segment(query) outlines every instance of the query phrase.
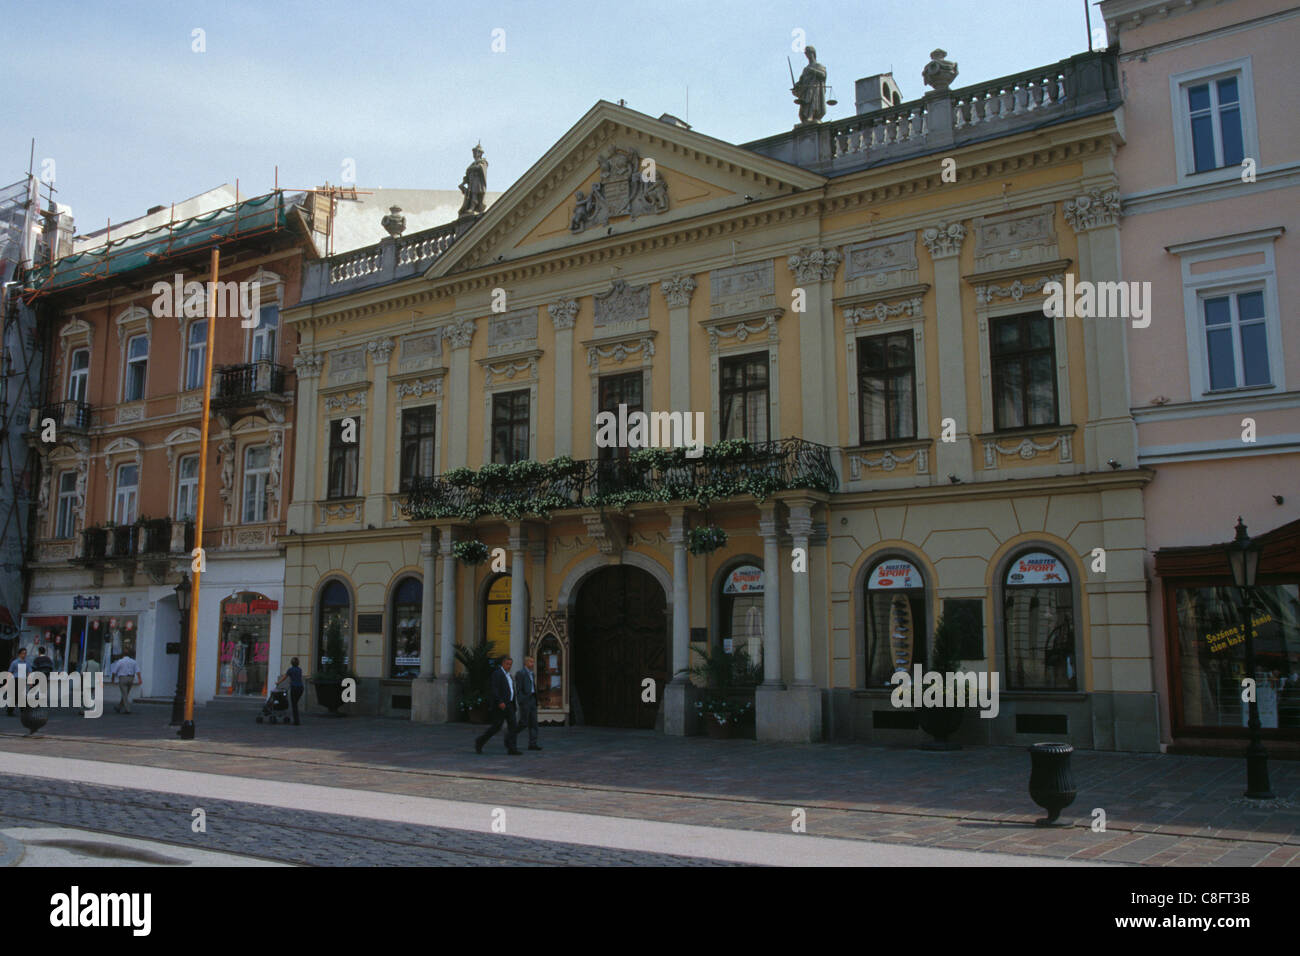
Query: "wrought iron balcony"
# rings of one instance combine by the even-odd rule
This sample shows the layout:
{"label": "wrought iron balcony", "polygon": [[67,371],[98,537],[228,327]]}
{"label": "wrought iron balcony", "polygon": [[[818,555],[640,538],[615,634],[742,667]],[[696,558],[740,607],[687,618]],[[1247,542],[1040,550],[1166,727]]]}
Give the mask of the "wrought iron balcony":
{"label": "wrought iron balcony", "polygon": [[82,546],[80,555],[73,559],[73,564],[100,565],[112,561],[133,561],[138,558],[156,559],[177,553],[189,554],[193,547],[194,525],[192,521],[176,521],[165,518],[143,519],[129,525],[85,528],[82,532]]}
{"label": "wrought iron balcony", "polygon": [[40,432],[46,419],[53,419],[56,429],[66,432],[84,432],[91,427],[91,407],[88,403],[70,400],[48,404],[41,407],[35,429]]}
{"label": "wrought iron balcony", "polygon": [[621,508],[640,502],[696,501],[701,504],[742,496],[765,497],[777,491],[797,489],[835,491],[839,487],[828,447],[794,437],[766,442],[730,441],[707,447],[700,458],[687,458],[683,449],[646,449],[621,459],[577,461],[563,457],[546,463],[527,461],[508,466],[487,465],[477,472],[462,468],[437,477],[413,480],[403,511],[410,519],[421,520],[449,517],[497,516],[510,519],[576,508]]}
{"label": "wrought iron balcony", "polygon": [[146,519],[140,522],[139,550],[142,555],[156,555],[170,553],[172,542],[172,521],[169,517],[168,518]]}
{"label": "wrought iron balcony", "polygon": [[212,407],[228,409],[255,405],[267,398],[285,399],[286,367],[263,360],[246,364],[218,367],[214,372]]}

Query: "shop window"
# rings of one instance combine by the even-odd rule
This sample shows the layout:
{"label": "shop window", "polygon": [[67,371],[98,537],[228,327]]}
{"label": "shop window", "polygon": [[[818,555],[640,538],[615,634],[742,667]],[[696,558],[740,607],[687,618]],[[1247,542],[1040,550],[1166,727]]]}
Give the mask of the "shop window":
{"label": "shop window", "polygon": [[492,398],[492,462],[498,464],[512,464],[529,458],[530,448],[530,399],[529,390],[522,390],[494,394]]}
{"label": "shop window", "polygon": [[392,612],[390,616],[390,677],[404,679],[419,677],[421,659],[422,583],[420,579],[408,576],[400,582],[394,592]]}
{"label": "shop window", "polygon": [[277,605],[261,594],[254,592],[239,592],[223,600],[220,607],[220,642],[218,662],[218,696],[267,696],[268,682],[271,616]]}
{"label": "shop window", "polygon": [[330,660],[325,654],[326,637],[332,621],[338,621],[345,650],[344,664],[350,664],[350,656],[346,649],[350,648],[352,631],[351,596],[346,586],[337,579],[328,582],[322,590],[318,605],[318,623],[316,661],[316,670],[320,671]]}
{"label": "shop window", "polygon": [[495,578],[490,585],[485,598],[484,615],[484,641],[494,659],[509,653],[510,642],[511,575],[503,574]]}
{"label": "shop window", "polygon": [[1252,677],[1256,680],[1256,700],[1262,728],[1300,730],[1300,583],[1258,585],[1251,598],[1255,673],[1247,673],[1245,617],[1239,591],[1234,588],[1215,586],[1174,588],[1173,597],[1175,603],[1179,666],[1177,674],[1182,726],[1202,728],[1247,728],[1250,707],[1242,699],[1243,678]]}
{"label": "shop window", "polygon": [[719,362],[721,439],[745,438],[753,442],[766,442],[769,438],[770,412],[768,367],[769,357],[767,351],[736,357],[723,359]]}
{"label": "shop window", "polygon": [[732,567],[723,577],[719,597],[719,637],[722,652],[730,654],[745,652],[750,667],[761,669],[764,632],[764,612],[763,608],[765,581],[763,568],[752,564],[743,564]]}
{"label": "shop window", "polygon": [[1017,690],[1076,690],[1078,685],[1073,589],[1068,568],[1062,560],[1046,552],[1034,551],[1021,554],[1009,563],[1003,584],[1003,617],[1006,687]]}
{"label": "shop window", "polygon": [[860,440],[862,444],[890,440],[908,440],[916,437],[914,336],[910,330],[900,333],[862,337],[857,342],[860,414]]}
{"label": "shop window", "polygon": [[877,563],[867,576],[865,597],[866,623],[866,687],[889,686],[891,675],[900,670],[911,674],[914,666],[920,664],[924,669],[927,659],[927,636],[930,630],[926,609],[925,581],[919,567],[904,558],[892,556]]}
{"label": "shop window", "polygon": [[1057,424],[1057,402],[1053,319],[1039,312],[995,319],[990,324],[990,353],[995,431]]}
{"label": "shop window", "polygon": [[133,614],[124,616],[98,617],[90,619],[86,636],[86,653],[87,661],[93,660],[97,663],[106,675],[114,661],[126,654],[139,661],[137,650],[137,619]]}

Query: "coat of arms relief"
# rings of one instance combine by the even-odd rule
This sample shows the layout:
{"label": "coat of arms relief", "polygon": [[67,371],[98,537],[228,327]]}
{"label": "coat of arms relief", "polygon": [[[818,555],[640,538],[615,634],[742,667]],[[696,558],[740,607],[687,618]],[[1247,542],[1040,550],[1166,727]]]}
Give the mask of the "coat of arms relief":
{"label": "coat of arms relief", "polygon": [[611,218],[664,213],[668,208],[668,196],[666,180],[648,160],[644,165],[639,153],[633,149],[615,148],[599,159],[600,181],[594,184],[586,195],[580,190],[575,194],[576,204],[571,220],[570,231],[580,233],[591,227],[606,225]]}

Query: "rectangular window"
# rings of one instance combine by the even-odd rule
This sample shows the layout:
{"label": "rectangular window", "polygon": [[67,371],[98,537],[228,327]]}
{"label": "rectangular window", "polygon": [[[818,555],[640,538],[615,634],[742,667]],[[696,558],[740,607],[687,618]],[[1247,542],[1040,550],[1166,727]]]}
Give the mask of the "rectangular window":
{"label": "rectangular window", "polygon": [[1202,172],[1229,166],[1240,166],[1244,157],[1244,140],[1238,75],[1185,86],[1187,116],[1190,126],[1193,172]]}
{"label": "rectangular window", "polygon": [[87,401],[89,362],[90,356],[89,349],[77,349],[71,353],[67,397],[68,401],[83,403]]}
{"label": "rectangular window", "polygon": [[137,335],[127,341],[127,362],[123,400],[128,402],[142,400],[145,396],[145,392],[149,346],[147,336]]}
{"label": "rectangular window", "polygon": [[186,390],[202,388],[206,371],[206,350],[207,320],[198,320],[191,323],[189,328],[187,352],[186,373]]}
{"label": "rectangular window", "polygon": [[915,363],[912,331],[860,338],[857,343],[860,415],[860,440],[862,444],[879,441],[913,439],[916,435]]}
{"label": "rectangular window", "polygon": [[259,322],[253,334],[251,361],[255,362],[262,361],[274,362],[276,357],[276,345],[278,332],[279,316],[278,306],[262,306],[259,311]]}
{"label": "rectangular window", "polygon": [[65,471],[59,475],[57,509],[55,533],[55,538],[66,539],[73,537],[76,510],[76,471]]}
{"label": "rectangular window", "polygon": [[499,464],[509,464],[530,458],[530,423],[529,414],[530,396],[528,390],[506,392],[493,395],[492,413],[492,462]]}
{"label": "rectangular window", "polygon": [[344,426],[348,419],[331,420],[330,427],[328,476],[328,498],[349,498],[356,497],[359,454],[359,422],[352,418],[353,426],[348,435],[354,441],[344,441]]}
{"label": "rectangular window", "polygon": [[266,445],[245,449],[243,523],[263,522],[267,520],[267,484],[269,476],[270,450]]}
{"label": "rectangular window", "polygon": [[434,474],[435,450],[435,406],[402,410],[402,426],[400,491],[408,492],[415,478],[431,478]]}
{"label": "rectangular window", "polygon": [[[620,405],[625,405],[628,416],[635,411],[644,411],[644,375],[640,372],[604,376],[599,379],[599,411],[610,413],[618,417]],[[627,458],[633,449],[625,447],[614,447],[598,447],[598,460],[605,461]]]}
{"label": "rectangular window", "polygon": [[990,324],[990,345],[995,431],[1058,424],[1053,319],[1038,313],[995,319]]}
{"label": "rectangular window", "polygon": [[1210,391],[1271,385],[1270,365],[1263,290],[1250,291],[1201,298]]}
{"label": "rectangular window", "polygon": [[180,520],[193,520],[196,514],[199,461],[199,455],[189,455],[181,458],[179,463],[176,517]]}
{"label": "rectangular window", "polygon": [[769,438],[769,400],[768,353],[763,352],[721,360],[719,368],[721,434],[719,439],[746,438],[753,442],[766,442]]}
{"label": "rectangular window", "polygon": [[118,467],[114,515],[114,520],[117,525],[122,526],[133,524],[137,517],[139,469],[135,463],[123,464]]}

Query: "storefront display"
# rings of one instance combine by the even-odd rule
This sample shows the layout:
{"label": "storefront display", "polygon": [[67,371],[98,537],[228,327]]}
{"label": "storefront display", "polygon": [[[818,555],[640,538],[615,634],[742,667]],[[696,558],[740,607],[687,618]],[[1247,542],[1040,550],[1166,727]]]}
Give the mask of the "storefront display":
{"label": "storefront display", "polygon": [[898,670],[909,672],[915,664],[926,664],[926,652],[929,630],[926,613],[924,579],[920,571],[913,563],[901,558],[889,558],[875,565],[867,575],[866,612],[867,687],[887,687],[894,672]]}
{"label": "storefront display", "polygon": [[1003,592],[1003,618],[1008,688],[1020,690],[1076,690],[1079,683],[1076,663],[1074,602],[1069,569],[1063,560],[1045,552],[1030,552],[1013,559],[1007,570]]}
{"label": "storefront display", "polygon": [[744,650],[752,667],[761,665],[764,628],[763,614],[764,577],[762,568],[752,565],[742,565],[732,569],[724,578],[720,606],[720,636],[724,652],[731,653]]}
{"label": "storefront display", "polygon": [[221,606],[217,696],[265,696],[268,692],[267,684],[269,667],[271,614],[278,610],[278,603],[256,592],[240,592],[223,600]]}

